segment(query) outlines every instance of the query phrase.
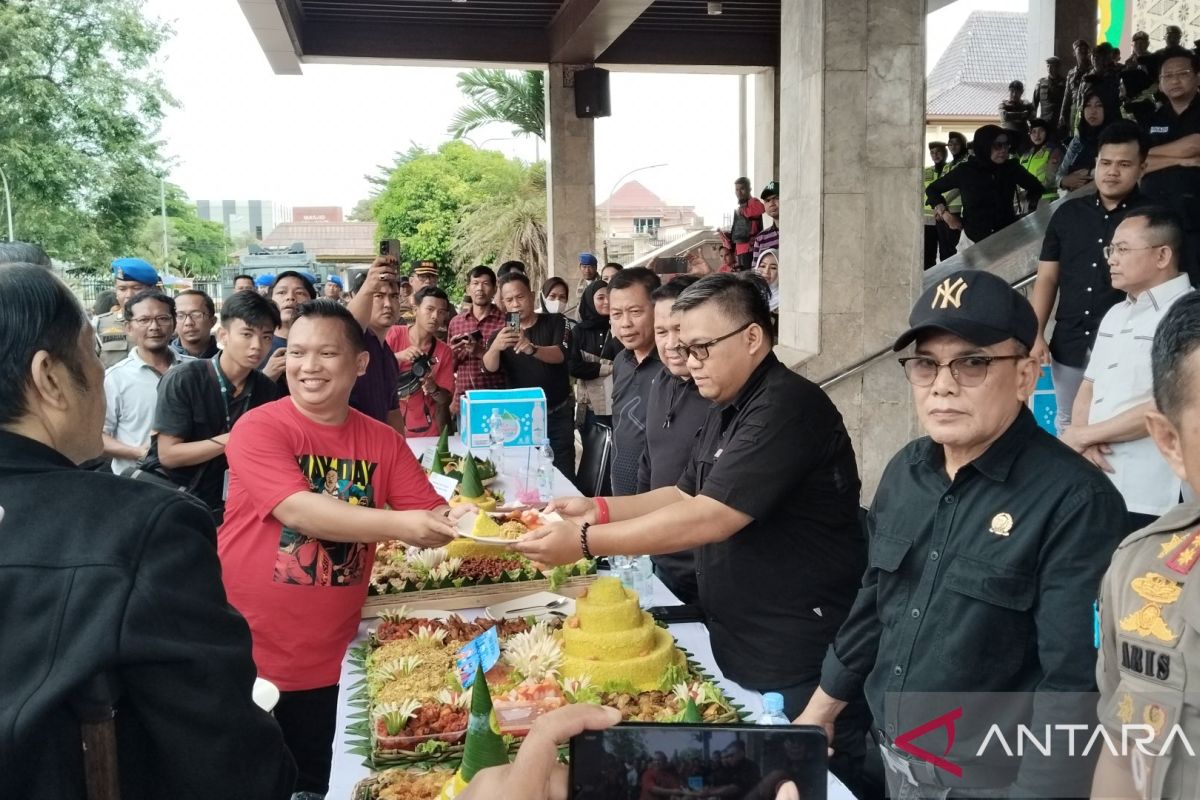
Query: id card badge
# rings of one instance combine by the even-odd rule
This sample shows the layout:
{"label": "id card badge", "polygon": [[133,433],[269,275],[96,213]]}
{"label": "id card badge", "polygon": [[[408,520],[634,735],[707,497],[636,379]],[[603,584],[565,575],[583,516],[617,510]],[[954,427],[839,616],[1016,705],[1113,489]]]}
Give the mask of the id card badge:
{"label": "id card badge", "polygon": [[230,473],[228,469],[226,469],[223,474],[223,485],[221,497],[223,501],[227,501],[230,481]]}

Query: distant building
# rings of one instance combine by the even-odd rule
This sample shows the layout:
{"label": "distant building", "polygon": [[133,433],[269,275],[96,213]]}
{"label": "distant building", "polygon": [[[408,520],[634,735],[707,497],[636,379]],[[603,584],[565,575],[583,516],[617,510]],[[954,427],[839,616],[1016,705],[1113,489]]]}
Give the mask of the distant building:
{"label": "distant building", "polygon": [[263,241],[263,245],[269,247],[285,246],[295,242],[303,242],[306,251],[314,256],[317,261],[326,264],[371,263],[378,251],[378,242],[376,238],[376,222],[292,222],[281,224],[274,228]]}
{"label": "distant building", "polygon": [[[926,141],[945,140],[949,131],[960,131],[970,141],[977,128],[987,124],[1000,124],[999,105],[1008,97],[1008,85],[1013,79],[1024,80],[1027,70],[1027,14],[1014,12],[977,11],[971,13],[941,56],[926,81]],[[1027,83],[1025,97],[1031,101],[1034,87]]]}
{"label": "distant building", "polygon": [[621,186],[609,199],[596,205],[596,219],[601,231],[601,240],[606,241],[607,260],[626,263],[703,225],[702,217],[697,215],[693,206],[670,206],[638,181],[630,181]]}
{"label": "distant building", "polygon": [[343,211],[341,207],[293,207],[291,221],[295,223],[309,223],[313,222],[332,223],[343,223]]}
{"label": "distant building", "polygon": [[224,225],[227,235],[235,240],[248,236],[260,241],[281,222],[283,209],[276,206],[272,200],[197,200],[196,205],[197,215],[202,219],[218,222]]}

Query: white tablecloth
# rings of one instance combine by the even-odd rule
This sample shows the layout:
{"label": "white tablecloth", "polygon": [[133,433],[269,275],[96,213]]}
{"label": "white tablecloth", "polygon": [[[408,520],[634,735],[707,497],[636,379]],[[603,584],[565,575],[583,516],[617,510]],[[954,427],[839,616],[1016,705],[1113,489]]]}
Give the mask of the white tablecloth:
{"label": "white tablecloth", "polygon": [[[329,800],[348,800],[355,784],[370,775],[361,756],[348,752],[346,730],[349,723],[349,689],[361,676],[354,674],[347,658],[343,663],[340,681],[341,690],[333,755]],[[734,703],[744,706],[754,719],[761,708],[761,697],[758,692],[746,689],[722,676],[713,656],[707,629],[702,623],[670,624],[669,630],[682,648],[688,650],[699,664],[706,669]],[[680,601],[655,577],[652,602],[657,605],[677,605]],[[828,800],[853,800],[853,795],[830,773],[828,781]],[[509,471],[524,470],[525,448],[509,449],[506,460]],[[578,491],[556,470],[555,491],[562,496],[577,495]],[[408,439],[409,446],[418,456],[437,440],[430,438]],[[374,627],[376,620],[363,620],[353,647],[365,640],[369,628]],[[484,615],[483,608],[458,610],[457,614],[467,619]],[[515,486],[503,477],[498,483],[504,492],[514,491],[509,502],[515,500]],[[465,451],[457,439],[451,439],[451,451],[458,453]],[[485,458],[485,453],[476,453]]]}

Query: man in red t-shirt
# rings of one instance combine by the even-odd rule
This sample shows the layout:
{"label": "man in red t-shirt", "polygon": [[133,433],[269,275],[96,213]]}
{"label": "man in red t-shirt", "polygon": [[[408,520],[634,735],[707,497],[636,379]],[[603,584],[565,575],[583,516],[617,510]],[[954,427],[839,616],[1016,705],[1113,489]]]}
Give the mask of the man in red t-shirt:
{"label": "man in red t-shirt", "polygon": [[432,488],[405,442],[392,428],[348,407],[350,392],[368,363],[363,331],[350,312],[335,301],[321,299],[300,305],[289,333],[285,368],[292,395],[245,413],[234,426],[226,449],[230,480],[225,518],[218,534],[218,551],[228,600],[249,622],[257,671],[282,691],[274,713],[299,769],[296,791],[323,794],[328,787],[341,661],[357,630],[377,542],[397,539],[422,548],[444,545],[456,535],[449,509]]}
{"label": "man in red t-shirt", "polygon": [[[437,436],[450,419],[449,409],[455,382],[455,357],[449,345],[437,338],[437,332],[449,318],[450,304],[446,293],[436,286],[426,286],[417,291],[414,297],[414,322],[410,325],[394,325],[387,333],[386,342],[399,364],[399,413],[403,421],[403,432],[406,436],[419,437]],[[413,361],[423,356],[428,358],[428,371],[422,379],[414,373]]]}

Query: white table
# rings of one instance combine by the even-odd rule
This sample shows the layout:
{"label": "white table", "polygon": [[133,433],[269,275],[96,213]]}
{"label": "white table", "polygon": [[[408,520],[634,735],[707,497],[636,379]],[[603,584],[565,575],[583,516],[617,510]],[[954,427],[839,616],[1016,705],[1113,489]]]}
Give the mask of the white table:
{"label": "white table", "polygon": [[[355,784],[371,774],[364,765],[362,756],[348,752],[346,730],[350,721],[349,688],[359,679],[347,657],[343,662],[340,680],[341,691],[339,702],[328,800],[348,800]],[[745,707],[753,720],[761,707],[761,695],[756,691],[746,689],[724,677],[716,665],[706,627],[701,623],[681,623],[668,626],[680,647],[689,651],[734,703]],[[679,601],[655,576],[652,603],[658,605],[678,605]],[[830,773],[828,780],[828,800],[853,800],[853,795]],[[578,491],[562,474],[555,471],[555,491],[562,496],[578,495]],[[409,446],[418,456],[437,440],[431,438],[408,439]],[[365,640],[368,630],[377,624],[377,620],[363,620],[353,647]],[[514,469],[519,455],[520,469],[524,467],[524,448],[510,449],[509,470]],[[467,619],[485,615],[483,609],[460,609],[454,612]],[[504,492],[515,490],[515,484],[503,477],[497,483]],[[466,450],[457,439],[451,439],[451,452],[461,453]]]}

